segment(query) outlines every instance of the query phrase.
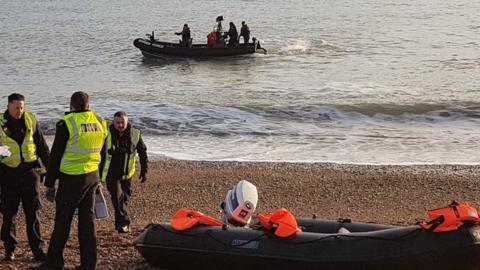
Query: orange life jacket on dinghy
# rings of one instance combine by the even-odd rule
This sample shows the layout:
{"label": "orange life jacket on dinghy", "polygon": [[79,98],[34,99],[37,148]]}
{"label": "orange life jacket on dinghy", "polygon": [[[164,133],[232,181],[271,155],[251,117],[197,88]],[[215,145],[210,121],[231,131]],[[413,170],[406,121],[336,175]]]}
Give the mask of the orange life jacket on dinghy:
{"label": "orange life jacket on dinghy", "polygon": [[183,231],[191,228],[197,225],[219,226],[223,226],[223,222],[213,217],[204,214],[198,211],[193,210],[184,208],[182,208],[175,213],[171,220],[171,224],[174,229],[179,231]]}
{"label": "orange life jacket on dinghy", "polygon": [[258,219],[265,230],[271,230],[276,227],[275,231],[275,235],[283,238],[291,236],[302,230],[298,227],[296,219],[292,213],[286,209],[280,208],[268,214],[259,213]]}
{"label": "orange life jacket on dinghy", "polygon": [[480,222],[478,211],[466,202],[462,203],[456,202],[458,201],[454,201],[446,207],[430,210],[427,213],[432,220],[428,222],[422,222],[419,224],[422,228],[436,232],[446,232],[458,229],[462,225],[467,222],[473,223]]}

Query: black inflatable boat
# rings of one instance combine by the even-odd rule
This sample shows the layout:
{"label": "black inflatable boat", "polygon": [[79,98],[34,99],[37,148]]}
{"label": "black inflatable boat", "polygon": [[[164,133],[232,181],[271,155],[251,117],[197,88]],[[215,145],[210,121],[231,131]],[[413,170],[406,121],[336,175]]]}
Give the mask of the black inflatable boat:
{"label": "black inflatable boat", "polygon": [[298,224],[305,230],[289,238],[280,238],[262,229],[236,227],[225,229],[221,227],[199,226],[184,232],[175,231],[169,223],[150,224],[134,241],[135,246],[149,264],[168,269],[254,269],[258,267],[265,269],[278,269],[299,270],[303,269],[340,270],[348,269],[409,270],[467,270],[480,269],[480,226],[463,226],[457,230],[445,233],[435,233],[422,229],[418,226],[389,226],[385,225],[311,219],[299,219]]}
{"label": "black inflatable boat", "polygon": [[259,42],[255,40],[253,43],[243,44],[238,44],[238,46],[230,47],[226,46],[214,47],[208,47],[207,44],[193,44],[189,46],[183,46],[178,43],[163,42],[155,39],[136,38],[133,43],[142,53],[145,57],[152,58],[162,58],[166,56],[185,57],[219,57],[252,54],[257,52],[266,53],[266,50],[261,47]]}

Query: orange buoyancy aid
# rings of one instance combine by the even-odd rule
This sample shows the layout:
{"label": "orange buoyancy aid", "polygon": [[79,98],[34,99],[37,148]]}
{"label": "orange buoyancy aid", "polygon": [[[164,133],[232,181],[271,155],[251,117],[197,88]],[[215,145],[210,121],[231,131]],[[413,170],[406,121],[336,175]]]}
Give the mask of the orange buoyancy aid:
{"label": "orange buoyancy aid", "polygon": [[265,230],[271,230],[275,228],[275,235],[283,238],[291,236],[297,233],[297,232],[301,232],[301,229],[298,227],[296,219],[292,213],[286,209],[280,208],[268,214],[259,213],[258,219]]}
{"label": "orange buoyancy aid", "polygon": [[431,210],[427,211],[428,216],[432,219],[428,222],[421,222],[420,225],[422,228],[436,232],[446,232],[458,229],[461,226],[466,222],[471,222],[473,223],[480,222],[479,214],[477,210],[466,202],[462,203],[456,202],[458,201],[454,201],[446,207]]}
{"label": "orange buoyancy aid", "polygon": [[219,226],[223,226],[223,222],[213,217],[204,214],[198,211],[184,208],[182,208],[175,213],[171,220],[171,224],[174,229],[178,231],[183,231],[191,228],[197,225]]}
{"label": "orange buoyancy aid", "polygon": [[210,47],[216,46],[214,45],[216,44],[218,39],[217,34],[216,32],[210,32],[207,36],[207,45]]}

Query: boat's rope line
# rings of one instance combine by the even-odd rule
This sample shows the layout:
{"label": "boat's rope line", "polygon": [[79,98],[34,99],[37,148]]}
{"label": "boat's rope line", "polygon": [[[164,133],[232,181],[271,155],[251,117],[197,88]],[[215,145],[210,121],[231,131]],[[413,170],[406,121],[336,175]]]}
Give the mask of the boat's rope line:
{"label": "boat's rope line", "polygon": [[[414,230],[398,236],[392,237],[386,237],[372,236],[362,235],[340,234],[335,234],[329,235],[306,241],[294,242],[286,242],[282,241],[280,242],[295,245],[300,245],[320,242],[332,238],[336,239],[349,238],[357,240],[363,240],[367,239],[371,240],[388,241],[395,241],[407,239],[414,237],[421,231],[419,230]],[[272,237],[272,241],[273,240],[279,241],[283,239],[276,237]]]}
{"label": "boat's rope line", "polygon": [[[368,239],[372,240],[387,241],[396,241],[410,238],[414,237],[420,233],[421,229],[413,230],[397,236],[393,237],[385,237],[364,235],[344,234],[333,234],[309,240],[305,241],[298,241],[294,242],[290,241],[285,241],[285,239],[273,236],[269,239],[276,241],[286,244],[297,245],[309,244],[314,243],[321,242],[332,238],[337,239],[352,238],[350,239],[363,240]],[[228,243],[216,237],[212,234],[213,230],[206,230],[205,232],[192,234],[187,233],[183,232],[178,232],[167,228],[160,224],[155,224],[153,228],[160,228],[165,231],[172,234],[190,237],[208,236],[215,241],[225,246],[230,246],[241,247],[265,237],[269,234],[267,233],[263,233],[251,239],[245,240],[241,243],[237,244]]]}
{"label": "boat's rope line", "polygon": [[205,235],[205,233],[203,232],[201,233],[191,234],[183,232],[172,230],[169,229],[160,224],[154,224],[152,225],[154,229],[160,228],[165,231],[172,234],[184,236],[191,237],[196,237]]}
{"label": "boat's rope line", "polygon": [[213,230],[206,230],[205,232],[193,234],[188,234],[188,233],[171,230],[160,224],[156,224],[152,225],[155,226],[152,228],[160,228],[165,231],[172,234],[191,237],[195,237],[204,236],[206,235],[216,241],[226,246],[234,246],[239,247],[244,246],[250,243],[258,240],[267,235],[264,233],[252,239],[247,240],[246,241],[239,244],[235,244],[233,245],[228,243],[228,244],[225,243],[219,239],[215,238],[212,234]]}
{"label": "boat's rope line", "polygon": [[[321,242],[331,238],[338,239],[347,238],[351,238],[357,240],[364,240],[366,239],[384,241],[394,241],[406,239],[413,237],[418,234],[419,230],[415,230],[396,237],[388,237],[390,238],[384,237],[373,236],[357,235],[350,235],[346,234],[338,235],[339,234],[329,235],[310,240],[294,242],[290,241],[284,241],[285,239],[277,237],[271,237],[270,239],[274,241],[280,242],[284,244],[297,245],[301,245]],[[224,243],[222,240],[218,239],[213,235],[207,231],[205,234],[214,240],[226,246],[236,246],[229,243]],[[241,244],[244,245],[257,240],[268,235],[264,233],[259,236],[249,240],[245,240],[246,242]]]}

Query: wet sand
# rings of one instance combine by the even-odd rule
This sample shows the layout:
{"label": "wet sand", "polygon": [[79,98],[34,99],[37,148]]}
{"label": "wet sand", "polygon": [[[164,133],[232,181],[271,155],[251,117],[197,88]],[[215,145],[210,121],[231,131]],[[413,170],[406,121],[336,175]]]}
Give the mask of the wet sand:
{"label": "wet sand", "polygon": [[[99,264],[97,269],[152,269],[142,259],[132,245],[133,238],[147,225],[152,222],[167,221],[178,208],[187,207],[220,217],[219,206],[228,191],[238,180],[245,179],[256,185],[259,193],[257,212],[268,212],[280,207],[288,208],[298,217],[311,217],[314,213],[317,217],[329,219],[349,218],[354,221],[404,225],[413,224],[418,219],[426,218],[426,210],[443,206],[455,199],[469,202],[476,207],[480,207],[480,188],[477,183],[480,178],[480,166],[433,165],[423,166],[399,166],[345,165],[324,163],[214,162],[164,160],[151,163],[147,182],[141,185],[136,177],[133,181],[133,195],[129,204],[133,218],[131,234],[118,234],[114,229],[112,217],[97,222]],[[32,263],[23,223],[23,212],[19,216],[17,261],[8,265],[0,261],[0,269],[25,269],[36,264]],[[70,269],[79,264],[76,220],[65,252],[66,268]],[[42,231],[47,244],[52,230],[54,211],[53,204],[43,201],[42,218]]]}

